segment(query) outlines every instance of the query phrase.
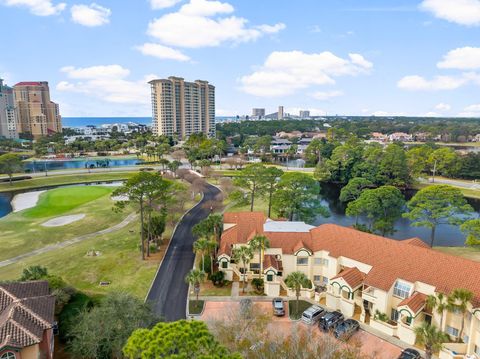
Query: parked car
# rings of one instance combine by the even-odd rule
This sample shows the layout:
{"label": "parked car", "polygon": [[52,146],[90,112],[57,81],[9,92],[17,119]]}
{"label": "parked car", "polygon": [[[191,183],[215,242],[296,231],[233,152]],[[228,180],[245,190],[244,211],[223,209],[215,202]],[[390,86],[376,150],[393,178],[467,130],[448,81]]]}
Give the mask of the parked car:
{"label": "parked car", "polygon": [[422,357],[418,351],[414,349],[410,348],[406,348],[408,349],[404,349],[398,358],[399,359],[421,359]]}
{"label": "parked car", "polygon": [[334,330],[337,325],[338,324],[344,320],[344,318],[343,314],[337,311],[333,311],[335,312],[328,312],[321,316],[319,320],[319,328],[325,332],[331,331]]}
{"label": "parked car", "polygon": [[317,305],[312,305],[312,306],[308,308],[303,312],[302,317],[302,321],[307,324],[312,325],[316,323],[325,311],[323,308]]}
{"label": "parked car", "polygon": [[350,319],[348,319],[341,322],[335,327],[334,332],[334,336],[339,339],[343,340],[347,340],[356,332],[360,329],[360,325],[356,320]]}
{"label": "parked car", "polygon": [[272,301],[273,310],[273,314],[276,316],[284,316],[285,314],[285,309],[283,300],[280,298],[274,298]]}

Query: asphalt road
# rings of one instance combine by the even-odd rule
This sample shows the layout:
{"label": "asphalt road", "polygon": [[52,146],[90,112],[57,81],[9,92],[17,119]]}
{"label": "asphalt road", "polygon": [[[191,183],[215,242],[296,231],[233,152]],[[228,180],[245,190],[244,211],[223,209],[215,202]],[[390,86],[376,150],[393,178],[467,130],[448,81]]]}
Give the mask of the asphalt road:
{"label": "asphalt road", "polygon": [[166,254],[154,279],[150,290],[145,301],[150,302],[155,313],[160,317],[167,321],[174,321],[186,318],[186,308],[188,292],[188,284],[186,284],[184,279],[187,274],[193,267],[195,256],[193,252],[193,246],[194,238],[191,231],[192,227],[210,214],[210,208],[204,208],[204,204],[215,199],[216,196],[220,193],[219,189],[208,184],[204,192],[204,196],[200,203],[189,211],[179,223],[173,236]]}

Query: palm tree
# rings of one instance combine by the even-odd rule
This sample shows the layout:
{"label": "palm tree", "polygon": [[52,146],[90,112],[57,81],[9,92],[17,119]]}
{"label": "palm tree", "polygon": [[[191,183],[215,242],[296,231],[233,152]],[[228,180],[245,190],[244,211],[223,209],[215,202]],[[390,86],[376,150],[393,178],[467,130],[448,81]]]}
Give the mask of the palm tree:
{"label": "palm tree", "polygon": [[434,352],[438,351],[442,348],[442,344],[448,341],[448,335],[444,333],[436,327],[425,322],[424,322],[419,326],[415,327],[414,330],[416,337],[417,343],[424,346],[426,355],[426,359],[431,359]]}
{"label": "palm tree", "polygon": [[459,334],[458,341],[460,341],[462,337],[464,329],[465,319],[465,315],[467,311],[469,302],[470,303],[474,296],[473,292],[466,289],[458,288],[453,291],[448,298],[448,303],[451,308],[457,312],[460,312],[462,316],[461,327]]}
{"label": "palm tree", "polygon": [[430,295],[427,297],[426,304],[427,308],[428,308],[433,311],[440,315],[440,327],[439,329],[443,331],[443,323],[445,311],[449,308],[447,297],[442,293],[438,293],[434,295]]}
{"label": "palm tree", "polygon": [[206,252],[207,253],[209,253],[210,247],[210,241],[206,238],[198,238],[193,244],[193,250],[196,254],[200,253],[202,257],[202,271],[205,271],[204,260]]}
{"label": "palm tree", "polygon": [[250,247],[246,246],[242,246],[233,250],[233,257],[236,262],[242,262],[243,268],[243,290],[242,288],[243,293],[245,293],[246,281],[246,270],[247,265],[253,257],[253,253]]}
{"label": "palm tree", "polygon": [[296,297],[296,311],[298,315],[298,307],[301,288],[304,287],[308,286],[308,285],[310,281],[306,275],[302,272],[298,271],[290,273],[287,277],[286,276],[285,283],[290,289],[295,291]]}
{"label": "palm tree", "polygon": [[197,269],[192,269],[187,275],[185,278],[185,282],[190,285],[194,286],[194,291],[196,295],[196,301],[198,305],[198,299],[200,291],[200,284],[204,281],[206,277],[206,273]]}
{"label": "palm tree", "polygon": [[249,242],[249,246],[254,250],[258,250],[259,252],[259,259],[260,267],[259,278],[262,278],[263,274],[263,257],[262,253],[265,249],[270,247],[270,245],[269,241],[267,237],[262,235],[255,235],[251,241]]}

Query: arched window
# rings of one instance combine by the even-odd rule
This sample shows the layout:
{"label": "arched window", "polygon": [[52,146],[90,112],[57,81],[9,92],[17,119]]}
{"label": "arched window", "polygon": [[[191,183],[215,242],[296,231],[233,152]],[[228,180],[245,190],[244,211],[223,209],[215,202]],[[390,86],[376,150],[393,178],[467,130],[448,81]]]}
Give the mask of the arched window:
{"label": "arched window", "polygon": [[1,355],[0,359],[14,359],[16,358],[15,353],[8,351],[10,352],[5,352],[5,353]]}

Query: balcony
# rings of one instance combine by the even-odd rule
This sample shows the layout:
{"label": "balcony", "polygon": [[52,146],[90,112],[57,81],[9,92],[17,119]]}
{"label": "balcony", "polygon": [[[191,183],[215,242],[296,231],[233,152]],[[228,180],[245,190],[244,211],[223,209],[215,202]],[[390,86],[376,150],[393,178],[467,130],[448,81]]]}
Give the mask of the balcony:
{"label": "balcony", "polygon": [[370,287],[371,288],[364,289],[362,293],[362,299],[366,300],[372,303],[375,303],[377,298],[374,295],[374,289]]}
{"label": "balcony", "polygon": [[460,359],[466,358],[467,344],[451,343],[445,343],[439,354],[439,358],[442,359]]}

